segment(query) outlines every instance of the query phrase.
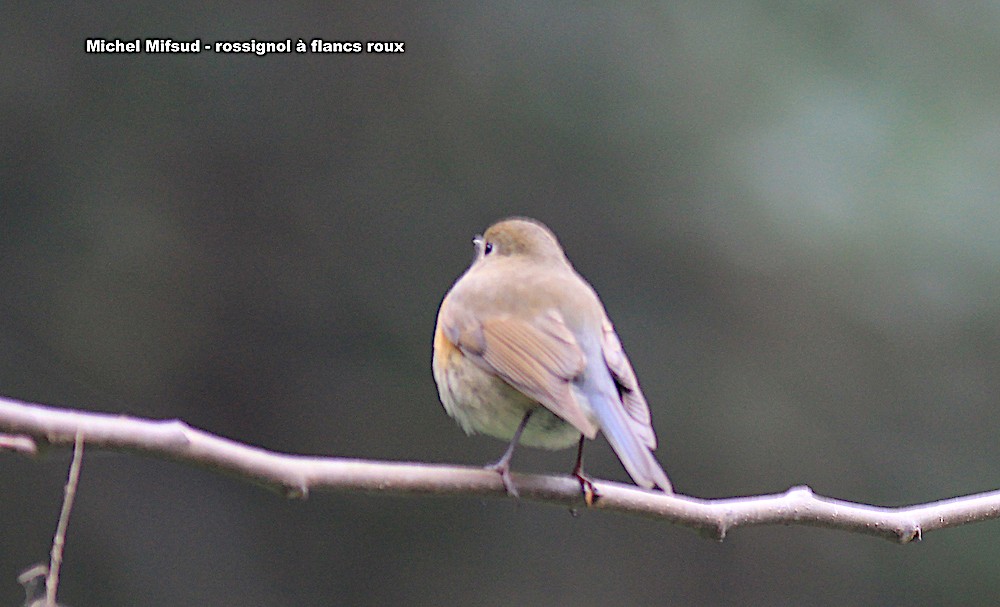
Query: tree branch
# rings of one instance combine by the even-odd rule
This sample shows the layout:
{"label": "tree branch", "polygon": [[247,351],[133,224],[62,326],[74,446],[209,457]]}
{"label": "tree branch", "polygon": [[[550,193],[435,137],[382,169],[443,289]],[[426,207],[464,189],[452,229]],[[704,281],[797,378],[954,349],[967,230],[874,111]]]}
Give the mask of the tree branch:
{"label": "tree branch", "polygon": [[[0,447],[33,456],[38,444],[73,445],[78,433],[91,448],[137,452],[207,467],[257,483],[291,497],[305,498],[313,490],[367,491],[381,493],[468,496],[507,496],[498,474],[481,468],[296,455],[272,452],[207,433],[177,420],[165,421],[53,408],[0,397],[0,430],[10,434],[0,437]],[[640,515],[692,528],[721,541],[732,528],[757,525],[798,524],[865,533],[901,543],[919,540],[926,532],[1000,517],[1000,490],[901,508],[883,508],[814,495],[807,486],[794,487],[781,494],[709,500],[644,490],[630,485],[601,481],[593,483],[600,498],[589,508]],[[511,475],[523,499],[577,508],[586,507],[576,478],[530,474]]]}

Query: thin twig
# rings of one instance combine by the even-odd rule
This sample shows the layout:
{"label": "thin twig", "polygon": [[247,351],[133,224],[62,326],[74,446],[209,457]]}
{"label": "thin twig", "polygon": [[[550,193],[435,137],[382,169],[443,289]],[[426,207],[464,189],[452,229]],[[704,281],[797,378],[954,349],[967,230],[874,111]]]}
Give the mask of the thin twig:
{"label": "thin twig", "polygon": [[17,452],[26,455],[33,456],[37,454],[37,446],[35,442],[31,437],[22,435],[0,434],[0,451],[4,450]]}
{"label": "thin twig", "polygon": [[49,570],[47,566],[43,564],[36,564],[21,572],[17,579],[18,583],[24,587],[25,595],[25,600],[22,607],[46,607],[45,590],[44,584]]}
{"label": "thin twig", "polygon": [[65,489],[63,503],[52,546],[49,571],[46,583],[46,607],[56,607],[57,590],[67,528],[78,485],[84,445],[83,433],[78,430],[75,437],[74,452]]}
{"label": "thin twig", "polygon": [[[306,497],[311,490],[361,491],[382,493],[466,496],[507,496],[499,475],[481,468],[295,455],[272,452],[207,433],[177,420],[163,421],[54,408],[0,398],[0,431],[30,436],[39,442],[69,446],[81,432],[91,448],[140,452],[159,457],[208,467],[248,480],[293,497]],[[602,481],[593,481],[599,496],[591,509],[629,513],[683,525],[721,541],[733,528],[759,525],[798,524],[865,533],[902,543],[920,539],[929,531],[1000,518],[1000,490],[901,508],[887,508],[849,502],[815,495],[808,487],[795,487],[782,494],[709,500],[645,490],[631,485]],[[585,507],[577,479],[567,476],[511,474],[522,499],[577,508]]]}

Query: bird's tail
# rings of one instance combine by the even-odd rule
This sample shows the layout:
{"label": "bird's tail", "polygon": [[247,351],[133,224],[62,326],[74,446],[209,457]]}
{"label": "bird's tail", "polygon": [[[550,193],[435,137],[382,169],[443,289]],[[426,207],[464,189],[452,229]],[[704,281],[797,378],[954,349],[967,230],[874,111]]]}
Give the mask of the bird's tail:
{"label": "bird's tail", "polygon": [[671,484],[665,472],[651,451],[632,429],[623,406],[616,399],[605,394],[599,394],[594,398],[590,399],[593,411],[604,434],[630,476],[637,485],[648,488],[658,487],[668,494],[673,492]]}

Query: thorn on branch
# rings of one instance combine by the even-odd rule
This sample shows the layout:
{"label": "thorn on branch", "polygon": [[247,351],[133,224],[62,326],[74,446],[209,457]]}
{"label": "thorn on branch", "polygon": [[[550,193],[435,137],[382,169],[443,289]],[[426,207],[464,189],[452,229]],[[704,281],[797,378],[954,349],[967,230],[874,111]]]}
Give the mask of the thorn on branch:
{"label": "thorn on branch", "polygon": [[706,526],[698,528],[698,534],[705,538],[713,540],[720,543],[725,540],[729,526],[728,522],[720,521],[718,525],[712,526]]}
{"label": "thorn on branch", "polygon": [[304,500],[308,498],[309,494],[309,489],[307,485],[303,483],[302,485],[296,486],[285,486],[285,497],[288,499],[299,499]]}

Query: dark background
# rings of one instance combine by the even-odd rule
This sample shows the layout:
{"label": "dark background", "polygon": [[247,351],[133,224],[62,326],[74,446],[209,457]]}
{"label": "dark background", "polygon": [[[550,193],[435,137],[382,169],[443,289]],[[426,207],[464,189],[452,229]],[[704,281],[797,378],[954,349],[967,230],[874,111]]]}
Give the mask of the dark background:
{"label": "dark background", "polygon": [[[0,393],[29,401],[158,418],[178,418],[223,436],[286,452],[480,465],[499,456],[502,442],[466,435],[442,412],[430,372],[430,343],[438,302],[472,257],[471,236],[502,216],[521,213],[547,222],[605,301],[650,401],[661,445],[657,453],[679,491],[702,498],[767,493],[806,483],[827,496],[892,506],[999,488],[1000,285],[1000,11],[992,3],[668,3],[626,7],[363,3],[213,6],[184,3],[6,4],[0,29]],[[69,605],[686,605],[701,604],[922,605],[991,603],[1000,592],[1000,522],[935,532],[916,545],[900,546],[857,534],[799,527],[739,529],[720,545],[667,523],[500,500],[408,498],[329,493],[291,502],[229,477],[144,457],[90,452],[70,529],[60,595]],[[0,453],[0,605],[19,605],[18,571],[47,557],[70,454],[61,450],[38,462]],[[85,53],[86,38],[134,39],[404,41],[404,55],[106,55]],[[566,473],[574,453],[522,450],[515,469]],[[589,470],[600,477],[627,480],[603,439],[590,447]]]}

